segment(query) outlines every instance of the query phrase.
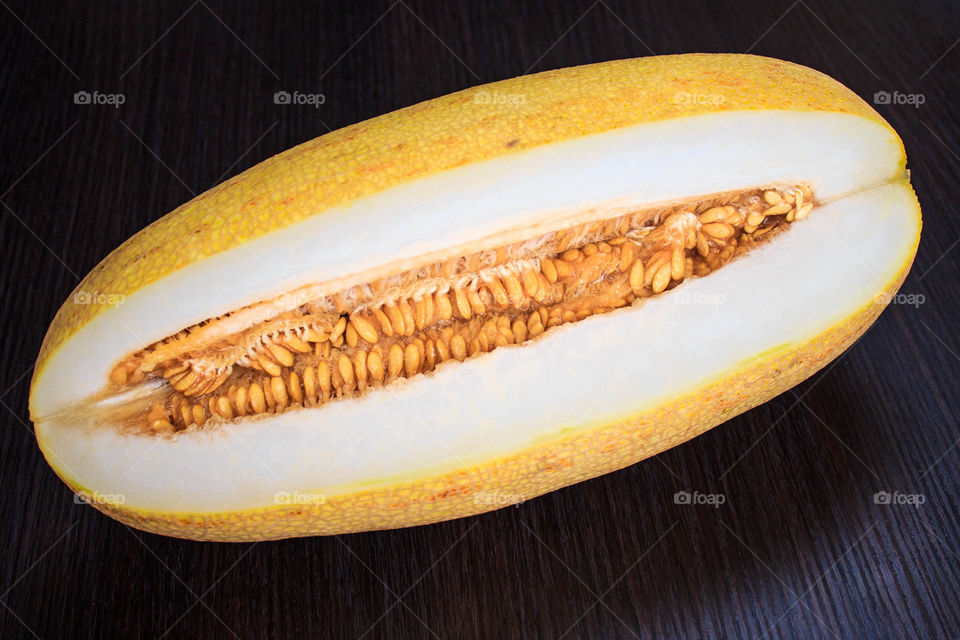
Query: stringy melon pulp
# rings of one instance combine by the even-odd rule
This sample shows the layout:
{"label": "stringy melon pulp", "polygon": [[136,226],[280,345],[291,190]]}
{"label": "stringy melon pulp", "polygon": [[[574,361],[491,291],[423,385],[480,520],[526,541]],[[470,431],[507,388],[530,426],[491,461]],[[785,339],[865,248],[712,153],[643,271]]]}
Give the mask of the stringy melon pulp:
{"label": "stringy melon pulp", "polygon": [[[371,282],[358,273],[360,284],[323,296],[321,283],[199,323],[125,358],[112,370],[107,397],[141,384],[149,390],[134,401],[105,409],[105,420],[134,433],[172,434],[187,429],[209,429],[248,417],[318,406],[335,399],[359,396],[378,387],[506,346],[531,341],[552,328],[629,305],[640,306],[644,300],[681,284],[686,279],[705,276],[778,234],[789,224],[807,218],[816,203],[807,186],[769,187],[714,195],[665,206],[638,209],[498,245],[492,240],[487,249],[420,265]],[[309,300],[277,314],[280,297]]]}

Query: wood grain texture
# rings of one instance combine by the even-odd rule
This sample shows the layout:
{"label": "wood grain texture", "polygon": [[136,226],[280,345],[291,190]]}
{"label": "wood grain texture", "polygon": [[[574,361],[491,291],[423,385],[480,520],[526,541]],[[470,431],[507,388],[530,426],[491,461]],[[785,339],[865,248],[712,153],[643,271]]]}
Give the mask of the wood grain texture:
{"label": "wood grain texture", "polygon": [[[960,171],[960,111],[954,91],[960,68],[960,8],[949,2],[699,2],[389,3],[265,3],[261,6],[189,1],[151,4],[77,3],[61,9],[17,1],[0,8],[4,55],[0,68],[3,161],[0,165],[0,299],[6,312],[0,342],[2,521],[0,532],[0,636],[7,638],[302,638],[957,638],[960,634],[959,444],[960,316],[960,228],[947,189]],[[869,100],[879,91],[924,95],[925,104],[877,106],[903,136],[925,219],[924,237],[901,303],[890,307],[871,330],[834,365],[792,391],[652,460],[517,506],[479,517],[406,530],[245,545],[191,543],[138,533],[78,504],[43,461],[26,418],[30,369],[49,320],[82,276],[127,237],[190,197],[282,150],[341,126],[465,87],[533,71],[654,53],[748,51],[803,63],[830,74]],[[723,493],[727,502],[718,508],[674,504],[674,492]],[[274,104],[273,94],[282,90],[324,94],[321,107]],[[76,91],[124,94],[121,107],[74,104]],[[877,491],[924,495],[923,506],[874,504]]]}

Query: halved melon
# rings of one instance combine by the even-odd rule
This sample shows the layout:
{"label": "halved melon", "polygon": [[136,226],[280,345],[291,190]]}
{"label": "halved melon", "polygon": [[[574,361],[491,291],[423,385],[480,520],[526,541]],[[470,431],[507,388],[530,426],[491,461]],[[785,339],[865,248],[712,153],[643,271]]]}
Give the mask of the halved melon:
{"label": "halved melon", "polygon": [[418,525],[483,512],[620,468],[680,443],[796,385],[841,353],[874,321],[910,268],[919,238],[921,211],[907,178],[903,145],[888,124],[856,95],[822,74],[790,63],[750,56],[686,55],[613,62],[537,74],[453,94],[329,134],[272,158],[187,203],[123,244],[87,276],[53,321],[39,357],[30,395],[39,446],[59,477],[98,508],[135,528],[199,540],[256,540]]}

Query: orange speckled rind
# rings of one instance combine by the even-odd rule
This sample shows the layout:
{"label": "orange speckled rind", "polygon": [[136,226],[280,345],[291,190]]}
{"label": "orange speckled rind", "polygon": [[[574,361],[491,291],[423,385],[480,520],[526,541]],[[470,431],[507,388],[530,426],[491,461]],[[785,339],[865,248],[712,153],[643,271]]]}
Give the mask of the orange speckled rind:
{"label": "orange speckled rind", "polygon": [[[201,514],[176,514],[135,511],[120,504],[92,503],[100,511],[132,527],[168,536],[211,541],[254,541],[416,526],[483,513],[626,467],[684,442],[788,390],[818,371],[852,345],[873,323],[885,307],[879,301],[890,300],[908,274],[916,248],[915,244],[908,260],[884,292],[841,323],[806,342],[756,360],[695,391],[636,416],[564,437],[549,443],[467,469],[391,487],[329,497],[323,504],[283,505],[244,512]],[[82,490],[57,473],[76,493]]]}
{"label": "orange speckled rind", "polygon": [[[849,89],[820,72],[788,62],[755,56],[728,54],[686,54],[615,61],[539,73],[475,87],[412,106],[329,133],[277,155],[198,196],[136,234],[111,253],[83,279],[75,291],[129,296],[132,292],[183,267],[329,209],[410,181],[456,167],[528,148],[641,123],[719,111],[767,109],[842,112],[862,116],[889,126],[870,106]],[[77,330],[109,305],[75,303],[71,295],[55,316],[44,339],[33,375],[35,384],[51,354]]]}

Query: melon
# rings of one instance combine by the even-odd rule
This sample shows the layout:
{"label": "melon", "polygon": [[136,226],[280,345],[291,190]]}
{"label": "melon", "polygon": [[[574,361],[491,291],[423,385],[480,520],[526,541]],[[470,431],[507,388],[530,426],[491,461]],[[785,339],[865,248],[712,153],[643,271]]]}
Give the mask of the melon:
{"label": "melon", "polygon": [[747,55],[692,54],[617,61],[546,72],[461,91],[335,131],[266,160],[181,206],[122,244],[86,277],[54,317],[41,348],[31,385],[30,410],[39,445],[50,466],[71,489],[109,516],[146,531],[201,540],[260,540],[412,526],[482,513],[625,467],[687,440],[795,386],[842,353],[874,322],[910,269],[920,236],[921,211],[908,179],[903,144],[890,125],[853,92],[821,73],[783,61]]}

